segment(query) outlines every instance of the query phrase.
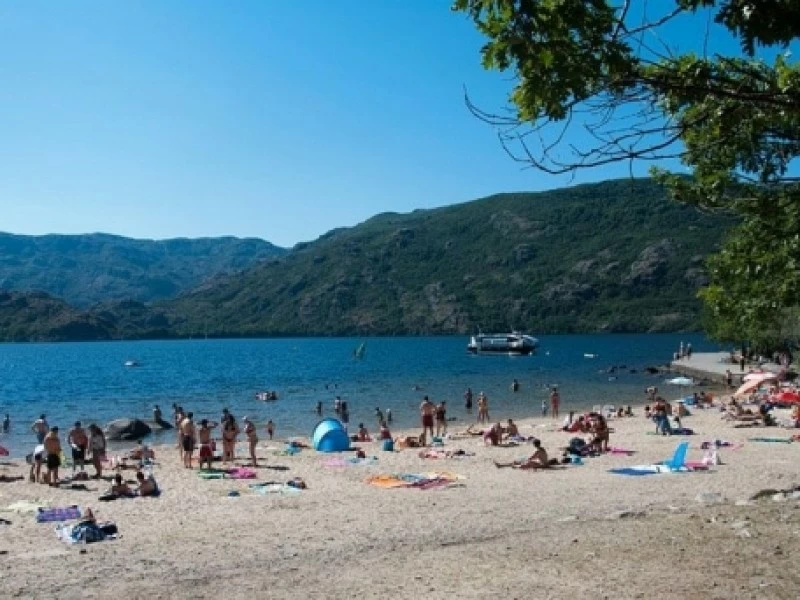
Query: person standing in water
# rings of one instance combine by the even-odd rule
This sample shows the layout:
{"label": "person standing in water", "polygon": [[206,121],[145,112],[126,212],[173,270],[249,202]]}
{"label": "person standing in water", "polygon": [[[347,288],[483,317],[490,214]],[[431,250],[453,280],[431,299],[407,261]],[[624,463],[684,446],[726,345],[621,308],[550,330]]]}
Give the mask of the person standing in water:
{"label": "person standing in water", "polygon": [[267,432],[269,439],[272,440],[274,435],[275,426],[274,422],[270,419],[267,423],[265,428]]}
{"label": "person standing in water", "polygon": [[10,430],[10,416],[7,412],[3,421],[2,429],[3,433],[8,433]]}
{"label": "person standing in water", "polygon": [[471,412],[473,404],[473,394],[472,389],[468,387],[464,394],[465,406],[466,410]]}
{"label": "person standing in water", "polygon": [[514,378],[510,387],[511,391],[515,393],[519,391],[520,387],[520,385],[517,379],[515,378]]}

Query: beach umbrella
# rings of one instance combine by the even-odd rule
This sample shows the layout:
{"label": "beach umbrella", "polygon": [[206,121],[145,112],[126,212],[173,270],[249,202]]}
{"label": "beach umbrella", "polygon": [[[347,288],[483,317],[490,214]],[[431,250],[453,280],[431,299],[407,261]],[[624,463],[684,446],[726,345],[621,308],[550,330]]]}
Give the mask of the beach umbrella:
{"label": "beach umbrella", "polygon": [[682,386],[689,386],[694,385],[694,381],[690,378],[686,377],[677,377],[672,379],[666,380],[667,385],[668,384]]}
{"label": "beach umbrella", "polygon": [[744,383],[738,388],[734,394],[735,397],[747,396],[754,392],[761,384],[763,380],[751,380]]}

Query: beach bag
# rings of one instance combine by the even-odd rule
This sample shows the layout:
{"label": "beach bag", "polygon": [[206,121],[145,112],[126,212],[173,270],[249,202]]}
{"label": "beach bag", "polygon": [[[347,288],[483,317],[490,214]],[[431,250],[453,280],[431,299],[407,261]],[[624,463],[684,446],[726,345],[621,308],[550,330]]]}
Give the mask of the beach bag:
{"label": "beach bag", "polygon": [[394,443],[392,439],[385,439],[387,440],[383,440],[383,450],[391,452],[394,448]]}

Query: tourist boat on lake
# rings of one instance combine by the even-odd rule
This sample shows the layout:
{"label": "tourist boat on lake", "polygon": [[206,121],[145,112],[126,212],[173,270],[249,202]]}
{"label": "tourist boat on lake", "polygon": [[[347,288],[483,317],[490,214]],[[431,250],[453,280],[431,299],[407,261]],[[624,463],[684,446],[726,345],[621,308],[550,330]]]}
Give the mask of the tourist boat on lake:
{"label": "tourist boat on lake", "polygon": [[510,333],[490,334],[484,334],[480,333],[471,337],[466,349],[472,353],[479,354],[488,353],[518,355],[526,355],[534,353],[539,345],[539,341],[535,337],[517,332]]}

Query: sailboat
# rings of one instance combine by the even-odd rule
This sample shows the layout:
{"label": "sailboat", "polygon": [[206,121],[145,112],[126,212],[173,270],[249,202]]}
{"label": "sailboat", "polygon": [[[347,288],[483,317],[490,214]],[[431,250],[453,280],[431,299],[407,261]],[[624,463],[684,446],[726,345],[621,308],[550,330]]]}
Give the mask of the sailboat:
{"label": "sailboat", "polygon": [[353,354],[354,358],[359,359],[359,360],[363,358],[365,351],[366,347],[366,343],[362,342],[355,350],[354,348]]}

